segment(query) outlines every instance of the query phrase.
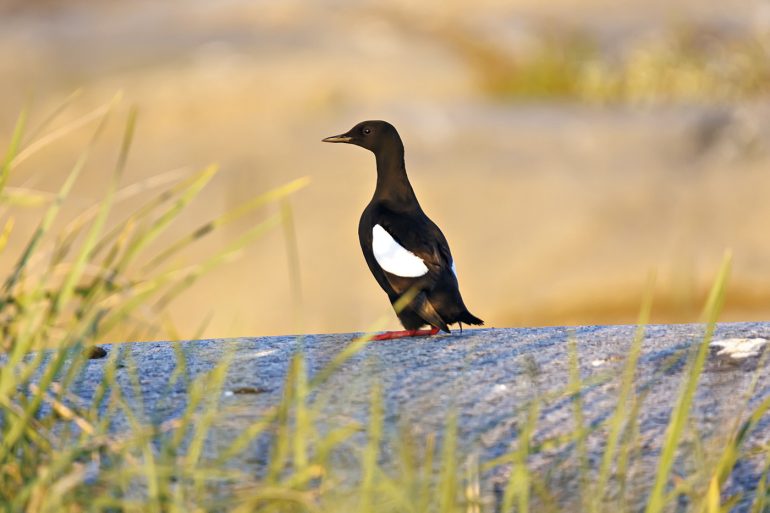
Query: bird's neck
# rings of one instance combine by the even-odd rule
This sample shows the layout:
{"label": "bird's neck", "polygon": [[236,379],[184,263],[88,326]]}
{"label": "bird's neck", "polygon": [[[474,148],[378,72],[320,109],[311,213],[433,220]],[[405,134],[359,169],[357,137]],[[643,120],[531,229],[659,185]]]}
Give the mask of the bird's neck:
{"label": "bird's neck", "polygon": [[382,201],[396,207],[407,209],[420,207],[406,173],[403,148],[399,151],[376,153],[377,173],[377,183],[373,199]]}

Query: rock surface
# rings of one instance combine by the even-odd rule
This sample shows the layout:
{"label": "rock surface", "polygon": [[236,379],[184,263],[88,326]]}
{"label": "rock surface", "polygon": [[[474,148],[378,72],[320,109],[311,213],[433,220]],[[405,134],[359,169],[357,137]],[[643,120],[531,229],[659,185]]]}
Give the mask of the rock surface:
{"label": "rock surface", "polygon": [[[449,410],[458,409],[458,453],[461,459],[473,454],[483,463],[513,450],[528,405],[536,396],[542,399],[535,441],[572,431],[574,402],[564,392],[569,380],[569,339],[575,339],[582,379],[592,384],[585,385],[582,400],[586,423],[595,425],[612,415],[619,388],[617,373],[621,371],[636,328],[632,326],[589,326],[572,328],[554,327],[526,329],[480,329],[427,338],[372,342],[357,353],[311,395],[311,403],[323,411],[323,430],[350,419],[367,422],[371,385],[376,379],[383,391],[386,435],[394,439],[405,429],[418,437],[444,431]],[[190,377],[211,369],[227,351],[234,350],[234,358],[220,402],[234,412],[216,419],[211,449],[227,441],[279,401],[291,356],[302,344],[310,376],[315,375],[354,338],[352,334],[189,341],[182,344]],[[631,471],[641,501],[655,476],[659,451],[673,407],[681,389],[688,351],[702,341],[705,329],[702,325],[656,325],[647,327],[637,371],[636,390],[641,398],[638,441],[640,453]],[[770,383],[760,351],[736,359],[713,345],[699,384],[691,419],[683,438],[683,447],[690,447],[699,438],[708,448],[710,441],[722,440],[770,391]],[[124,347],[136,363],[148,420],[160,423],[182,413],[187,401],[187,386],[182,381],[169,385],[177,361],[172,343],[139,343],[107,347],[110,352]],[[741,460],[728,481],[724,497],[740,491],[743,497],[735,511],[747,511],[764,463],[764,455]],[[714,340],[770,338],[770,323],[719,324]],[[549,468],[574,452],[570,444],[529,457],[531,468]],[[99,380],[107,359],[89,361],[78,392],[87,398]],[[589,468],[598,470],[607,432],[599,428],[587,437]],[[485,494],[496,495],[507,480],[508,469],[503,464],[484,475]],[[237,462],[258,472],[266,456],[265,444],[256,444]],[[744,447],[748,449],[770,441],[770,425],[766,417],[759,422]],[[681,476],[691,474],[694,461],[684,449],[672,470]],[[118,368],[118,379],[128,389],[130,364]],[[560,466],[566,484],[575,476],[566,465]],[[115,418],[115,430],[127,428],[122,419]],[[353,446],[366,439],[353,437]]]}

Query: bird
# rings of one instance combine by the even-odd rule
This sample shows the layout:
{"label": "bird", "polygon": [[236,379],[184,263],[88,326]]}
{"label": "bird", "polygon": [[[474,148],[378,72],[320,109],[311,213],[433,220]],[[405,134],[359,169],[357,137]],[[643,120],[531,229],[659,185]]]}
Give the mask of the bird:
{"label": "bird", "polygon": [[403,143],[395,127],[386,121],[370,120],[358,123],[346,133],[324,138],[322,142],[352,144],[371,151],[375,155],[377,176],[375,191],[360,218],[358,232],[361,248],[370,271],[387,296],[405,330],[386,332],[374,336],[373,340],[386,340],[407,337],[436,335],[439,331],[450,333],[449,325],[458,323],[462,332],[462,324],[482,325],[483,321],[469,312],[460,293],[455,264],[447,241],[441,230],[423,211],[407,176]]}

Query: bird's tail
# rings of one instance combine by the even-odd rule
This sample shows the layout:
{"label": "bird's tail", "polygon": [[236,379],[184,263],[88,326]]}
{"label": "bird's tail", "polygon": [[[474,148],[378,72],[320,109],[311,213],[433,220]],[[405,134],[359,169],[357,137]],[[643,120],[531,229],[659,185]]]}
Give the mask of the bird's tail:
{"label": "bird's tail", "polygon": [[420,293],[415,299],[413,304],[415,304],[418,315],[428,324],[434,327],[438,328],[447,333],[450,333],[450,329],[446,323],[437,312],[424,293]]}
{"label": "bird's tail", "polygon": [[477,317],[472,314],[466,309],[462,315],[458,318],[460,322],[472,325],[483,325],[484,321]]}

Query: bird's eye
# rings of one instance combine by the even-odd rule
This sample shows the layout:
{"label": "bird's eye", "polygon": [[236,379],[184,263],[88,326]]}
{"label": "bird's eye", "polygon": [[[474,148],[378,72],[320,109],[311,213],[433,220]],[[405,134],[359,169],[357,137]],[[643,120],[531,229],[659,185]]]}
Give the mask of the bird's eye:
{"label": "bird's eye", "polygon": [[363,129],[363,133],[368,135],[369,134],[371,133],[371,129],[367,127]]}

